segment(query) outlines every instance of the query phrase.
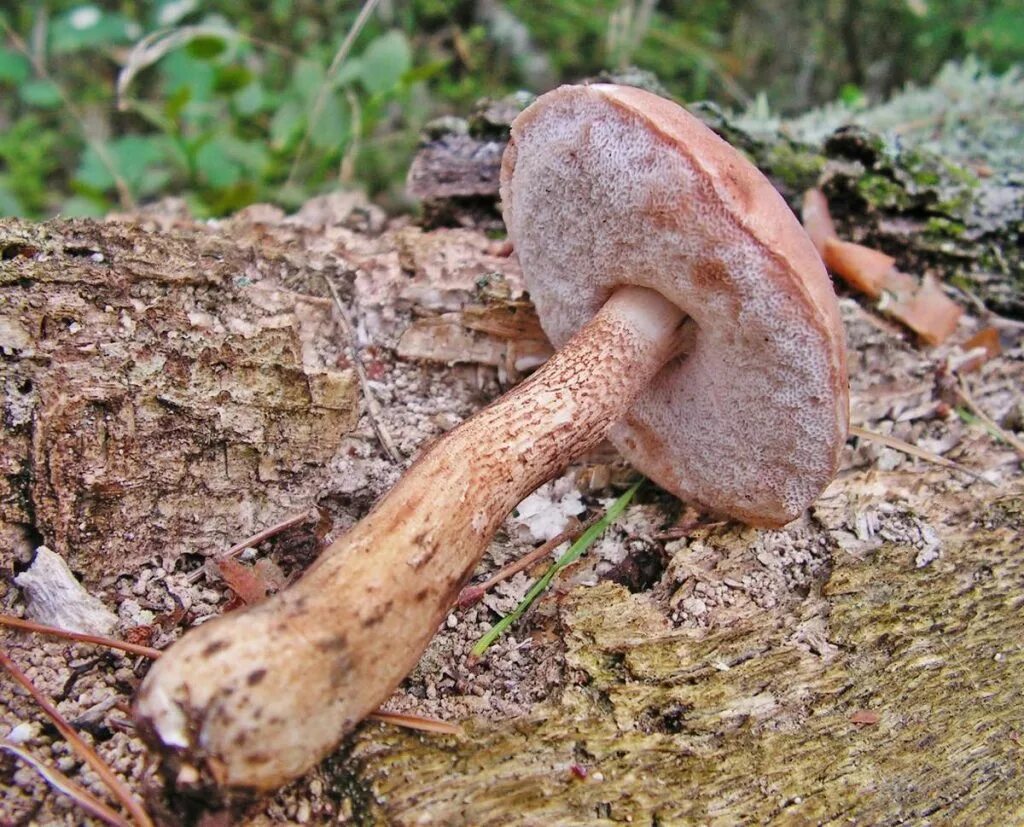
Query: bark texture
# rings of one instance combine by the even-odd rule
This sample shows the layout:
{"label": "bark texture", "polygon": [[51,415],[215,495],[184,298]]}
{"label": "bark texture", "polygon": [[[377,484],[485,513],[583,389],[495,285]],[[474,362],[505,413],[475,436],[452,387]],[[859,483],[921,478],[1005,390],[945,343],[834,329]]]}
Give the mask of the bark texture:
{"label": "bark texture", "polygon": [[170,564],[181,552],[221,549],[290,511],[308,507],[344,434],[356,424],[359,394],[352,370],[337,364],[339,331],[328,298],[295,293],[283,287],[273,261],[260,256],[250,245],[189,223],[187,229],[154,230],[137,223],[56,222],[39,226],[0,220],[0,381],[5,391],[0,431],[0,531],[10,547],[44,540],[90,583],[131,572],[156,556]]}
{"label": "bark texture", "polygon": [[[950,343],[928,351],[853,299],[840,302],[849,341],[853,424],[918,445],[970,469],[975,477],[860,439],[850,440],[839,477],[804,517],[778,532],[698,524],[656,492],[643,493],[616,530],[480,662],[467,655],[475,639],[522,594],[511,588],[481,607],[453,612],[391,706],[460,721],[464,738],[417,734],[366,723],[348,746],[271,800],[244,812],[251,823],[536,824],[1010,824],[1024,821],[1024,499],[1019,454],[996,433],[1024,431],[1024,355],[1017,326],[1001,326],[1002,353],[963,378],[963,387],[997,425],[984,425],[965,405],[949,369],[972,334],[992,321],[971,305]],[[210,226],[166,212],[107,222],[0,223],[0,376],[4,389],[0,444],[0,520],[4,610],[22,611],[10,577],[40,543],[51,547],[131,627],[128,595],[144,595],[171,629],[182,622],[170,595],[195,594],[194,617],[217,614],[227,598],[222,583],[189,581],[200,566],[186,552],[209,555],[293,512],[321,504],[342,528],[364,513],[397,476],[359,412],[359,391],[325,275],[352,313],[355,339],[387,425],[405,457],[495,396],[501,370],[513,376],[525,340],[542,353],[514,260],[479,229],[420,229],[340,198],[317,200],[292,218],[264,205]],[[118,728],[113,698],[125,700],[139,682],[135,664],[110,658],[81,671],[64,647],[4,634],[4,645],[52,696],[75,687],[61,704],[136,788],[154,784],[134,733]],[[12,770],[0,820],[76,824],[82,820],[30,773]],[[1009,262],[1019,261],[1013,200],[984,240]],[[947,281],[962,273],[982,290],[955,237],[927,265]],[[993,271],[988,299],[1013,312],[1022,305],[1014,270]],[[8,729],[38,714],[5,683],[0,692],[0,719]],[[900,205],[841,214],[851,228],[910,218]],[[516,546],[511,522],[489,551],[485,567],[495,569]],[[29,746],[55,762],[66,753],[50,732],[36,729]],[[415,340],[415,365],[394,356],[402,333],[415,325]],[[207,802],[193,802],[165,818],[171,824],[200,818]],[[886,251],[916,256],[921,240],[913,231]],[[119,573],[132,589],[110,584]]]}

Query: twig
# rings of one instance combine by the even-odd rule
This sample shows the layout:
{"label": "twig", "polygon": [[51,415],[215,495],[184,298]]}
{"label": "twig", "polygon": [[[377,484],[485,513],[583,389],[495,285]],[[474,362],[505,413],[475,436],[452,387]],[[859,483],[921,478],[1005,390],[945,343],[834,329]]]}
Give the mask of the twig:
{"label": "twig", "polygon": [[308,118],[302,139],[294,157],[286,182],[285,187],[292,185],[295,180],[300,162],[307,148],[311,134],[323,110],[331,85],[331,81],[348,55],[358,35],[378,4],[380,0],[365,0],[364,4],[333,58],[318,91]]}
{"label": "twig", "polygon": [[92,644],[104,646],[153,659],[159,656],[160,650],[103,636],[76,632],[42,624],[5,614],[0,614],[0,625],[46,635]]}
{"label": "twig", "polygon": [[87,127],[87,121],[61,85],[54,81],[40,57],[31,51],[23,40],[6,21],[0,18],[0,23],[17,51],[29,60],[37,76],[50,82],[59,95],[63,105],[77,124],[83,138],[96,155],[115,183],[121,207],[127,210],[135,209],[137,204],[126,182],[120,173],[104,142],[92,138]]}
{"label": "twig", "polygon": [[153,827],[153,822],[127,786],[114,774],[112,770],[99,756],[79,735],[52,703],[47,699],[3,649],[0,649],[0,663],[31,696],[47,715],[74,750],[97,774],[140,827]]}
{"label": "twig", "polygon": [[602,517],[598,514],[574,528],[563,531],[511,564],[501,569],[489,579],[479,584],[468,586],[461,591],[457,601],[458,608],[466,608],[476,603],[494,586],[531,566],[537,561],[547,556],[562,543],[575,541],[581,534],[592,526]]}
{"label": "twig", "polygon": [[1013,434],[1004,429],[981,409],[970,394],[962,376],[958,376],[958,385],[953,389],[957,396],[979,420],[983,422],[989,430],[1015,449],[1020,456],[1024,459],[1024,443]]}
{"label": "twig", "polygon": [[351,132],[352,138],[342,157],[339,167],[338,182],[344,186],[350,184],[354,177],[356,159],[361,148],[360,136],[362,127],[362,117],[361,108],[357,97],[351,89],[346,88],[345,93],[352,115],[352,127]]}
{"label": "twig", "polygon": [[428,717],[404,713],[396,713],[379,710],[366,717],[377,721],[419,731],[428,732],[437,734],[463,736],[463,729],[459,725]]}
{"label": "twig", "polygon": [[5,738],[0,738],[0,748],[19,758],[38,772],[54,789],[65,794],[86,811],[114,827],[130,827],[130,823],[82,787],[55,768],[46,764],[23,748]]}
{"label": "twig", "polygon": [[310,509],[287,518],[251,536],[236,544],[222,554],[217,555],[216,559],[222,559],[235,556],[250,547],[255,547],[276,535],[305,521],[310,517]]}
{"label": "twig", "polygon": [[340,322],[347,340],[347,347],[358,377],[367,409],[367,416],[380,444],[393,462],[397,464],[402,462],[402,458],[389,434],[380,422],[381,409],[369,385],[369,381],[358,350],[353,326],[336,287],[328,274],[324,273],[324,279],[331,294],[338,312]]}
{"label": "twig", "polygon": [[[301,523],[310,517],[311,511],[307,511],[291,516],[252,535],[237,543],[226,551],[213,557],[214,562],[234,557],[249,547],[254,547],[284,531]],[[195,583],[203,576],[205,569],[201,567],[187,576],[190,583]]]}
{"label": "twig", "polygon": [[917,458],[963,473],[980,482],[996,487],[994,483],[978,473],[965,467],[954,461],[894,437],[881,434],[850,424],[849,434],[866,440],[875,442]]}

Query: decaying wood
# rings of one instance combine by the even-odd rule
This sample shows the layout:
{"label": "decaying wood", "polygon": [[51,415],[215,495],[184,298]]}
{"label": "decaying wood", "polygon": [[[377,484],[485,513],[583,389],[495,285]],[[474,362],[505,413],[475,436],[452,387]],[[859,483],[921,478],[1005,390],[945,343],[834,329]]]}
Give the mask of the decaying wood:
{"label": "decaying wood", "polygon": [[[274,798],[247,812],[251,823],[537,824],[1014,823],[1024,820],[1024,553],[1024,492],[1018,455],[967,412],[947,371],[986,323],[970,303],[949,343],[930,350],[849,297],[841,302],[850,343],[853,422],[939,454],[985,477],[991,485],[866,442],[850,442],[839,478],[804,518],[778,532],[704,525],[673,541],[679,506],[649,489],[579,566],[479,663],[468,656],[472,644],[530,585],[524,574],[446,619],[426,655],[388,707],[460,723],[463,738],[409,734],[368,722],[350,745]],[[295,512],[319,505],[336,523],[303,529],[304,555],[362,515],[397,476],[365,419],[323,274],[328,273],[352,313],[354,334],[390,432],[406,457],[499,393],[494,362],[508,363],[510,341],[539,342],[532,327],[493,325],[524,303],[517,265],[478,228],[423,230],[336,195],[314,201],[294,217],[260,205],[222,223],[202,224],[165,209],[108,222],[0,223],[0,376],[4,389],[0,442],[0,598],[6,611],[25,609],[12,578],[43,542],[64,558],[90,591],[119,615],[122,636],[161,647],[185,625],[219,612],[231,590],[201,573],[203,560]],[[142,674],[134,659],[0,631],[10,655],[62,709],[135,789],[154,785],[140,745],[115,704],[127,701]],[[1024,355],[1017,328],[1001,327],[1001,351],[963,378],[973,404],[1008,434],[1024,431]],[[0,683],[0,722],[96,795],[101,789],[73,765],[26,698]],[[28,771],[11,769],[0,819],[76,825],[83,820]],[[485,349],[487,366],[451,365],[450,339],[431,340],[423,329],[454,324]],[[511,530],[492,543],[481,577],[529,549]],[[202,802],[164,804],[152,793],[148,805],[172,824],[200,818]],[[413,362],[394,358],[401,337],[412,328],[424,334]],[[947,284],[960,266],[937,254],[928,269]],[[1011,279],[998,277],[1004,309],[1020,306]],[[845,230],[879,214],[839,213]],[[647,574],[621,577],[631,560]],[[601,503],[588,494],[589,517]]]}
{"label": "decaying wood", "polygon": [[0,444],[0,517],[8,533],[18,529],[45,540],[90,582],[132,571],[155,556],[170,562],[181,552],[225,548],[258,526],[309,503],[343,437],[355,424],[358,406],[352,371],[331,362],[337,336],[329,302],[286,289],[270,277],[276,265],[228,237],[198,229],[151,233],[137,224],[78,222],[33,226],[14,221],[0,222],[0,328],[5,356],[0,368],[5,395]]}

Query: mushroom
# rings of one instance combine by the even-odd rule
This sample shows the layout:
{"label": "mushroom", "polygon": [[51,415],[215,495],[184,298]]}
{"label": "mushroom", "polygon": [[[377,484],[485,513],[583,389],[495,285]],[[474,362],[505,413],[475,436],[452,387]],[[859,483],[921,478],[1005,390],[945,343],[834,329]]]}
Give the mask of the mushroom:
{"label": "mushroom", "polygon": [[327,549],[299,582],[263,603],[192,629],[154,664],[138,692],[134,711],[141,729],[184,780],[201,778],[231,788],[268,791],[301,774],[330,752],[351,729],[387,697],[415,664],[506,515],[530,492],[608,436],[640,470],[682,498],[753,525],[779,526],[797,517],[833,477],[849,423],[844,344],[834,293],[815,249],[781,197],[750,163],[678,105],[638,89],[604,84],[562,87],[542,96],[515,120],[500,175],[504,217],[545,330],[559,350],[533,377],[432,444],[365,518]]}

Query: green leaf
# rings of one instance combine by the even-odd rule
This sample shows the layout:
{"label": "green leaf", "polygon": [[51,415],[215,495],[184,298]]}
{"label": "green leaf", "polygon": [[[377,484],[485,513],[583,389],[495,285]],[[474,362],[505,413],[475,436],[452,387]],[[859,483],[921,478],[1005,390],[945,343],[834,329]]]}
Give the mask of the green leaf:
{"label": "green leaf", "polygon": [[262,85],[258,80],[250,83],[237,91],[232,98],[234,109],[240,116],[251,116],[266,108],[266,95]]}
{"label": "green leaf", "polygon": [[81,195],[76,195],[65,200],[61,206],[60,211],[61,216],[67,218],[96,218],[101,217],[110,210],[106,203]]}
{"label": "green leaf", "polygon": [[169,53],[159,64],[160,75],[165,79],[168,94],[174,94],[184,88],[189,91],[190,101],[205,102],[212,96],[216,72],[216,68],[209,63],[191,56],[184,50]]}
{"label": "green leaf", "polygon": [[189,41],[186,51],[190,56],[200,60],[210,60],[219,56],[227,49],[227,41],[223,38],[212,35],[207,35],[195,38]]}
{"label": "green leaf", "polygon": [[41,108],[53,108],[59,106],[62,102],[60,91],[52,81],[43,79],[31,79],[20,85],[18,90],[20,98],[27,104]]}
{"label": "green leaf", "polygon": [[321,64],[309,59],[299,59],[295,65],[292,77],[292,87],[308,104],[312,103],[324,81],[325,69]]}
{"label": "green leaf", "polygon": [[362,69],[360,79],[363,86],[370,94],[380,94],[392,90],[410,67],[412,60],[411,47],[404,33],[398,30],[391,30],[370,43],[361,56]]}
{"label": "green leaf", "polygon": [[242,178],[242,169],[232,158],[221,140],[215,138],[205,143],[197,152],[195,158],[196,167],[200,177],[208,185],[217,189],[223,189],[231,186]]}
{"label": "green leaf", "polygon": [[198,0],[160,0],[152,19],[155,27],[173,26],[197,9],[199,5]]}
{"label": "green leaf", "polygon": [[15,85],[23,83],[29,77],[30,67],[28,60],[20,54],[14,51],[0,47],[0,81]]}
{"label": "green leaf", "polygon": [[305,109],[299,101],[290,99],[283,102],[276,110],[271,120],[270,127],[270,138],[272,146],[278,150],[283,150],[293,141],[297,138],[302,129],[305,122]]}
{"label": "green leaf", "polygon": [[[143,195],[151,194],[157,191],[169,181],[171,176],[167,167],[172,158],[172,152],[163,136],[129,135],[107,142],[106,149],[110,162],[132,192]],[[115,185],[114,177],[106,162],[99,156],[94,147],[89,146],[84,153],[75,177],[76,182],[92,191],[101,193],[113,189]]]}
{"label": "green leaf", "polygon": [[25,212],[23,206],[15,193],[0,181],[0,217],[7,216],[22,216]]}
{"label": "green leaf", "polygon": [[252,72],[243,66],[238,65],[222,66],[217,70],[214,91],[225,93],[232,93],[249,85],[253,78]]}
{"label": "green leaf", "polygon": [[347,131],[347,117],[345,105],[338,94],[330,94],[325,97],[323,106],[315,123],[310,131],[310,143],[316,148],[325,150],[334,149],[344,142]]}
{"label": "green leaf", "polygon": [[55,54],[64,54],[94,48],[106,47],[128,43],[141,36],[141,28],[136,22],[121,14],[106,12],[92,4],[81,4],[55,18],[50,30],[50,44]]}
{"label": "green leaf", "polygon": [[345,86],[357,80],[361,77],[363,70],[363,63],[360,58],[349,58],[341,66],[336,73],[334,81],[335,85],[339,87]]}

